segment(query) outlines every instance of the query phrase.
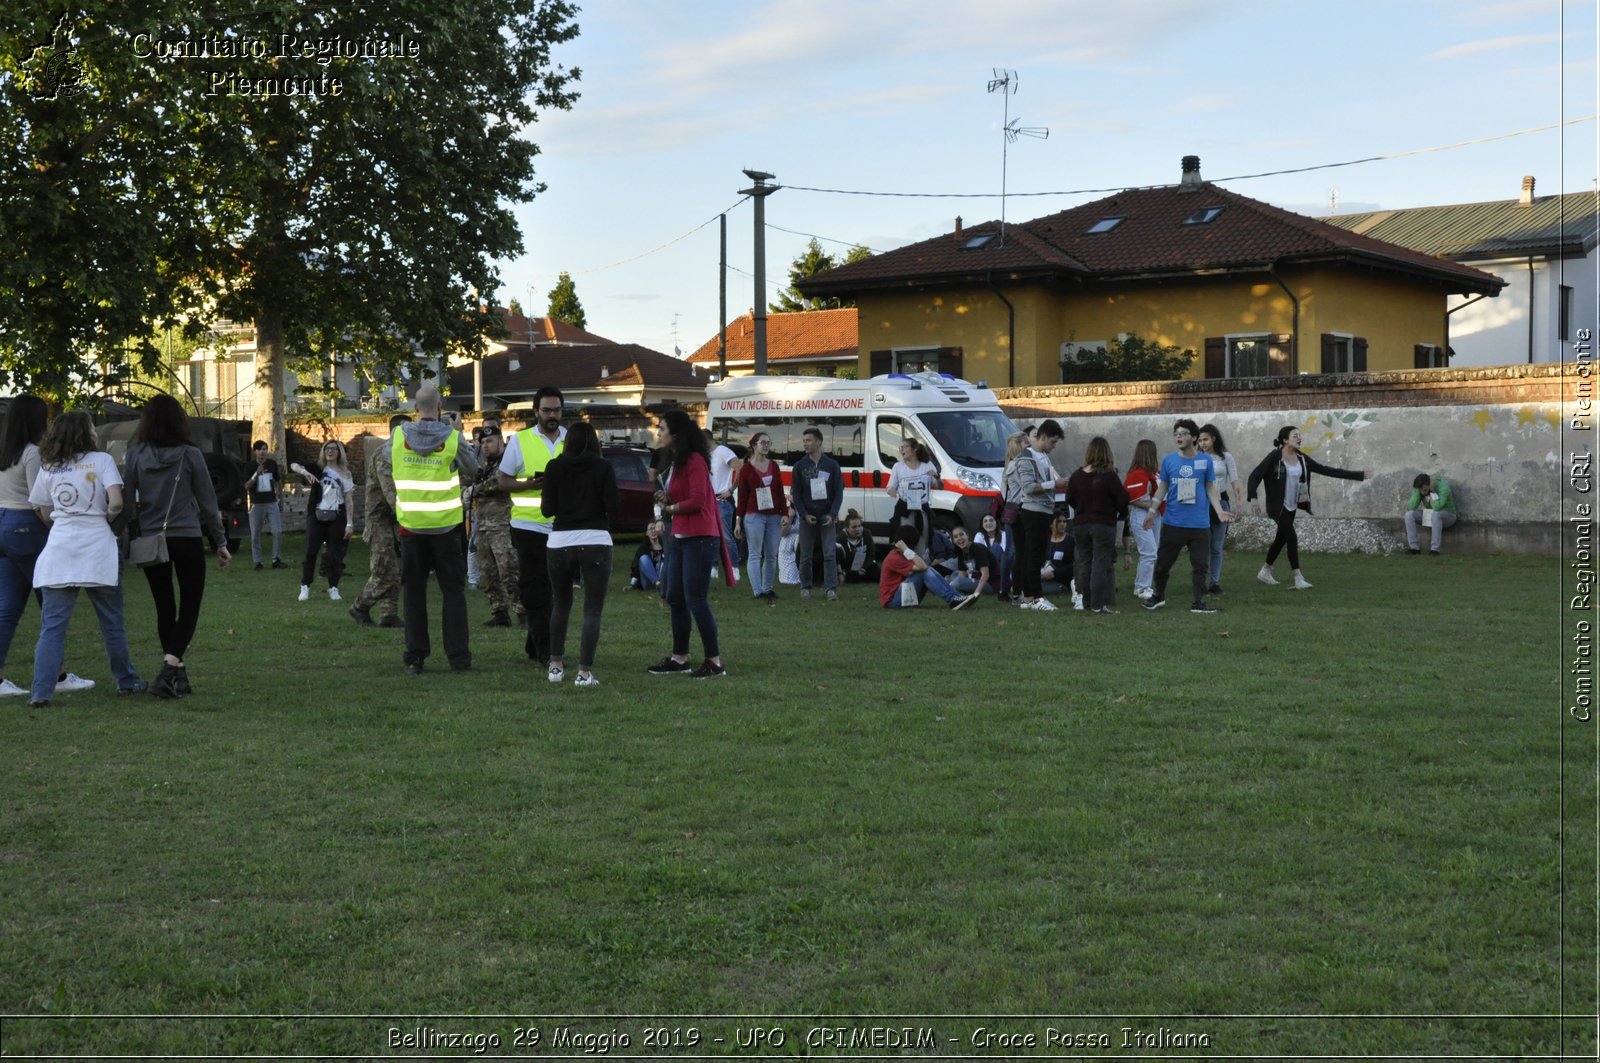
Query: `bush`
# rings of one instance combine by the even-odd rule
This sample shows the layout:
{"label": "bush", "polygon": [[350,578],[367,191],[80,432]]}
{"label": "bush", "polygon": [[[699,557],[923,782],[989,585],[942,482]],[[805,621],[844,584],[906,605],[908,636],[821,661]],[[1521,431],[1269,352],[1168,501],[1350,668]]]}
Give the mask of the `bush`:
{"label": "bush", "polygon": [[1134,334],[1128,334],[1125,339],[1111,341],[1110,346],[1078,351],[1076,356],[1062,359],[1062,383],[1088,383],[1180,379],[1185,375],[1196,356],[1195,351],[1148,341]]}

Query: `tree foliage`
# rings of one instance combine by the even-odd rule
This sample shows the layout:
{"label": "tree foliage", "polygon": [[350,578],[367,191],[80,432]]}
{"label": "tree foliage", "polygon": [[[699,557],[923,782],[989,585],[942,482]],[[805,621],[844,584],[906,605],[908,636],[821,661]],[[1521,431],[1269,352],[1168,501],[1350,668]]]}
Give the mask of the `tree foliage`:
{"label": "tree foliage", "polygon": [[853,263],[871,257],[872,251],[861,244],[851,248],[838,260],[823,250],[819,241],[812,237],[805,250],[792,263],[789,272],[789,287],[780,292],[778,300],[769,304],[769,309],[774,312],[798,312],[810,310],[843,308],[856,306],[855,300],[835,298],[807,298],[798,291],[798,283],[803,280],[839,266]]}
{"label": "tree foliage", "polygon": [[1108,346],[1078,351],[1074,357],[1064,358],[1062,362],[1062,383],[1176,380],[1185,375],[1196,356],[1195,351],[1148,341],[1134,334],[1128,334],[1124,339],[1111,341]]}
{"label": "tree foliage", "polygon": [[[0,148],[5,148],[3,200],[21,208],[0,213],[0,240],[28,251],[0,269],[0,372],[14,384],[64,384],[91,358],[113,371],[124,340],[150,332],[150,321],[185,320],[197,328],[216,316],[257,325],[257,434],[272,441],[281,436],[284,370],[353,359],[373,379],[424,375],[450,352],[476,353],[499,325],[472,296],[498,289],[495,261],[516,256],[523,246],[510,206],[543,190],[533,177],[537,146],[524,136],[540,110],[570,107],[577,73],[552,63],[551,47],[576,36],[575,6],[564,0],[368,0],[213,2],[78,0],[66,12],[86,90],[76,95],[37,103],[24,88],[24,56],[0,57]],[[150,41],[194,41],[203,37],[262,42],[266,54],[195,61],[150,55]],[[35,38],[50,27],[58,9],[29,0],[0,18],[0,41]],[[393,50],[388,56],[311,54],[281,47],[285,34],[297,42],[378,42]]]}
{"label": "tree foliage", "polygon": [[551,319],[564,322],[579,328],[586,328],[586,316],[569,273],[563,272],[558,275],[558,281],[547,295],[547,316]]}

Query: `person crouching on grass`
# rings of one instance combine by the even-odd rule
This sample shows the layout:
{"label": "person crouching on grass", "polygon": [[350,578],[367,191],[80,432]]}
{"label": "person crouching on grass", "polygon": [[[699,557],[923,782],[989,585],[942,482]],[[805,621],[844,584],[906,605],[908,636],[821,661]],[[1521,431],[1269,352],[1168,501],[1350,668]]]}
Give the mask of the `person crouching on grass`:
{"label": "person crouching on grass", "polygon": [[916,552],[913,545],[918,541],[919,527],[906,521],[894,529],[895,542],[882,563],[880,579],[880,603],[885,608],[916,608],[920,603],[920,595],[930,591],[947,602],[952,609],[962,609],[974,603],[980,596],[978,591],[963,595],[957,591]]}

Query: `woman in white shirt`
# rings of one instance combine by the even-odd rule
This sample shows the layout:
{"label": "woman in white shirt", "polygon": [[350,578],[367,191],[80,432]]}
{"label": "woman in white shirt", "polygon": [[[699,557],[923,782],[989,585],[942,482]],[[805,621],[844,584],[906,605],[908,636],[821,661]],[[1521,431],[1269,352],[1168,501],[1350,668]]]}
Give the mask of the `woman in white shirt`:
{"label": "woman in white shirt", "polygon": [[914,547],[916,552],[926,558],[932,526],[930,504],[932,493],[941,482],[930,452],[926,446],[912,439],[904,439],[900,445],[901,460],[894,465],[886,489],[889,496],[896,501],[893,524],[897,526],[907,520],[919,529],[919,538]]}
{"label": "woman in white shirt", "polygon": [[313,488],[307,512],[305,553],[302,565],[302,580],[298,601],[308,601],[319,550],[327,546],[322,568],[328,580],[328,597],[332,600],[342,599],[338,587],[343,572],[345,555],[354,527],[353,498],[354,484],[345,449],[338,440],[327,440],[321,449],[322,464],[308,467],[297,463],[290,464],[291,471],[299,473]]}
{"label": "woman in white shirt", "polygon": [[[1232,512],[1232,502],[1243,499],[1244,493],[1235,456],[1227,451],[1223,437],[1216,425],[1208,423],[1201,427],[1198,439],[1198,449],[1214,459],[1213,475],[1219,489],[1224,510]],[[1220,579],[1223,565],[1225,541],[1228,525],[1219,521],[1214,510],[1211,514],[1210,545],[1209,594],[1221,594]]]}
{"label": "woman in white shirt", "polygon": [[122,479],[112,458],[100,449],[89,414],[73,410],[58,416],[39,445],[41,468],[29,499],[52,530],[34,568],[34,584],[43,590],[42,620],[35,656],[30,706],[47,706],[56,691],[68,627],[79,590],[85,590],[98,617],[102,638],[119,694],[132,694],[148,689],[132,666],[124,624],[118,543],[109,524],[123,509]]}

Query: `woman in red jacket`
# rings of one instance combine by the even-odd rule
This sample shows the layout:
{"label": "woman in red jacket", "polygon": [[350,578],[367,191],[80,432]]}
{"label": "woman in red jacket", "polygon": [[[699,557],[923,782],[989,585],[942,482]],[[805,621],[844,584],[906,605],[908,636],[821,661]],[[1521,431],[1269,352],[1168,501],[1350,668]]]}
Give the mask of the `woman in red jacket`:
{"label": "woman in red jacket", "polygon": [[[709,603],[710,571],[720,561],[727,573],[732,571],[722,537],[721,515],[711,486],[709,456],[705,435],[683,410],[666,410],[657,426],[657,445],[671,457],[665,489],[657,492],[656,499],[669,523],[669,533],[674,543],[674,553],[667,572],[667,598],[671,614],[672,653],[647,669],[655,675],[692,674],[696,679],[716,678],[725,674],[718,643],[718,628]],[[691,625],[699,630],[706,660],[695,670],[688,661]]]}

